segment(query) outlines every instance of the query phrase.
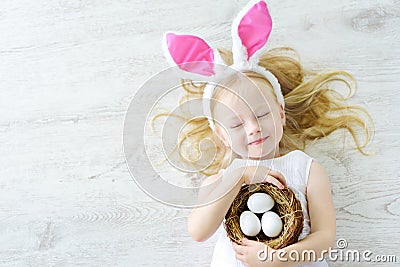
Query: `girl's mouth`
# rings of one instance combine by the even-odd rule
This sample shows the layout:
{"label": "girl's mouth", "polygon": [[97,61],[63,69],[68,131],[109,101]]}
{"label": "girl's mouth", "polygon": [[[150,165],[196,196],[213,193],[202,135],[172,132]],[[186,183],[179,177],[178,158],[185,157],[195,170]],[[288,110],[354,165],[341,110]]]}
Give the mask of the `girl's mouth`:
{"label": "girl's mouth", "polygon": [[248,144],[251,145],[257,145],[265,141],[268,137],[263,137],[265,138],[259,139]]}

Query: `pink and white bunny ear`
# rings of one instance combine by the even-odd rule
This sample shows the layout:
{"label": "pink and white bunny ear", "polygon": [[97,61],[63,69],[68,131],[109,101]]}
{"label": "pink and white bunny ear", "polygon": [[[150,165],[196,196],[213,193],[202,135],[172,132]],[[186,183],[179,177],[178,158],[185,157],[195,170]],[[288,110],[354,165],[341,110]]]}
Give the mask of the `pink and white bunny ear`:
{"label": "pink and white bunny ear", "polygon": [[254,0],[248,3],[237,16],[232,23],[232,34],[233,44],[232,48],[234,63],[236,65],[245,65],[249,64],[254,66],[258,64],[259,58],[265,47],[272,29],[272,20],[265,1],[261,0],[254,1]]}
{"label": "pink and white bunny ear", "polygon": [[220,63],[220,55],[209,46],[206,41],[199,37],[187,34],[177,34],[170,32],[164,33],[163,44],[163,48],[165,56],[171,65],[177,65],[181,69],[188,72],[205,76],[211,76],[215,75],[215,63]]}

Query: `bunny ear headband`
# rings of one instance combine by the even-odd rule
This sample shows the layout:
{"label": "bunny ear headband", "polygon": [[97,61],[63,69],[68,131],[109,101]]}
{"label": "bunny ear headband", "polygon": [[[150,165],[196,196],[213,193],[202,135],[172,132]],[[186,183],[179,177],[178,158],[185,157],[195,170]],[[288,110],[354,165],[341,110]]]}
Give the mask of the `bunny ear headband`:
{"label": "bunny ear headband", "polygon": [[[265,1],[261,0],[253,1],[248,3],[232,22],[232,43],[233,63],[230,67],[235,70],[240,71],[248,70],[256,72],[263,75],[271,84],[277,97],[278,102],[284,106],[284,100],[278,79],[270,72],[258,65],[259,60],[262,53],[265,49],[272,27],[272,21]],[[219,64],[226,65],[217,50],[212,49],[204,40],[197,36],[185,34],[176,34],[168,31],[164,36],[162,44],[165,56],[171,65],[177,65],[182,70],[205,77],[217,76],[215,65]],[[212,117],[210,104],[213,92],[215,88],[215,84],[208,83],[204,89],[203,96],[203,113],[208,119],[211,128],[214,132],[215,126]],[[200,62],[203,64],[194,64]]]}

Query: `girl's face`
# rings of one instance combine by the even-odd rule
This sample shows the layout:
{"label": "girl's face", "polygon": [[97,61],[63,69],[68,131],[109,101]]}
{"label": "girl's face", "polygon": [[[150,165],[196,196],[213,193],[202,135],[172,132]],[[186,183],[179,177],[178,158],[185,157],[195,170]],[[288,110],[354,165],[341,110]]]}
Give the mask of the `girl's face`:
{"label": "girl's face", "polygon": [[[226,146],[228,146],[237,154],[242,158],[257,159],[267,159],[279,156],[279,143],[283,134],[283,127],[285,124],[285,114],[282,105],[278,104],[271,88],[266,83],[256,79],[251,79],[248,86],[240,95],[235,98],[232,92],[227,93],[215,104],[214,113],[214,120],[216,123],[216,132]],[[250,82],[255,82],[255,85]]]}

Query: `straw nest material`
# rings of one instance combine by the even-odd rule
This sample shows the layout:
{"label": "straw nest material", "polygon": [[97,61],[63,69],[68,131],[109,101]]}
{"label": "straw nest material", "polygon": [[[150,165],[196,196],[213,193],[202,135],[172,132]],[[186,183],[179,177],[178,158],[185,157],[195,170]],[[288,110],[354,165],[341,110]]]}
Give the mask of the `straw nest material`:
{"label": "straw nest material", "polygon": [[[249,239],[262,242],[274,249],[282,248],[294,243],[297,242],[298,238],[302,231],[303,225],[303,215],[300,201],[295,196],[291,189],[286,187],[283,189],[279,189],[275,186],[271,184],[263,184],[258,184],[244,185],[232,203],[225,217],[225,229],[229,238],[233,241],[239,244],[242,244],[242,238],[245,237]],[[248,210],[247,203],[249,196],[258,192],[263,192],[269,194],[274,199],[275,203],[274,207],[271,210],[278,214],[282,220],[283,224],[282,232],[276,237],[272,238],[268,237],[261,230],[258,235],[253,237],[245,236],[241,230],[239,223],[240,216],[243,211]]]}

